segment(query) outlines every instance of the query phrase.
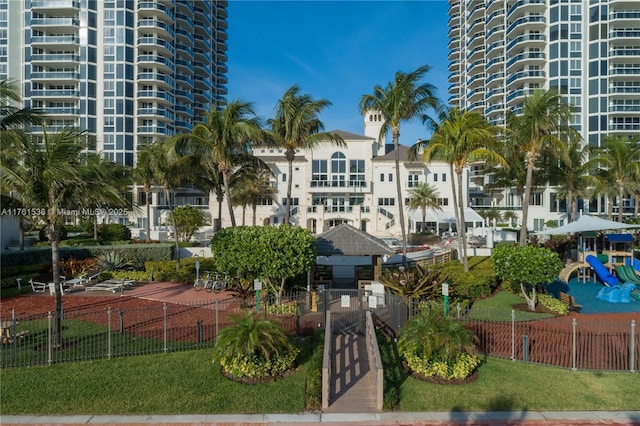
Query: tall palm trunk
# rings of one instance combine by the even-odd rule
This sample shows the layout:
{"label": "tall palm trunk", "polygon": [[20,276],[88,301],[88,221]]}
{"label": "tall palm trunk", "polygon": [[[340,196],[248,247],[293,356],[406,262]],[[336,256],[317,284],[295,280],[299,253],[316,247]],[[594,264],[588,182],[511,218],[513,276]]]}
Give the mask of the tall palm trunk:
{"label": "tall palm trunk", "polygon": [[149,243],[151,242],[150,233],[151,226],[150,221],[151,223],[150,216],[150,197],[151,191],[150,187],[145,185],[146,208],[146,231],[145,229],[146,235],[146,242]]}
{"label": "tall palm trunk", "polygon": [[457,171],[458,193],[460,217],[460,228],[458,229],[458,233],[460,240],[462,256],[464,271],[469,272],[467,254],[466,234],[466,230],[464,210],[465,205],[463,196],[462,191],[462,178],[463,170],[461,169]]}
{"label": "tall palm trunk", "polygon": [[638,217],[640,210],[640,194],[636,193],[634,196],[634,216],[637,217]]}
{"label": "tall palm trunk", "polygon": [[287,194],[285,206],[285,210],[284,223],[289,225],[291,205],[292,182],[293,162],[295,153],[289,150],[286,152],[286,156],[288,163],[287,190]]}
{"label": "tall palm trunk", "polygon": [[618,222],[622,223],[623,221],[623,207],[624,187],[624,183],[619,183],[619,193],[618,198],[619,196],[618,205]]}
{"label": "tall palm trunk", "polygon": [[180,249],[178,231],[177,224],[173,209],[173,206],[171,202],[170,191],[169,187],[165,185],[164,189],[167,200],[168,206],[170,211],[170,215],[172,220],[172,224],[174,231],[174,236],[176,251],[176,271],[179,271],[180,267]]}
{"label": "tall palm trunk", "polygon": [[608,196],[607,194],[607,199],[608,203],[607,208],[607,218],[608,220],[612,220],[613,216],[613,206],[614,200],[612,195],[610,193]]}
{"label": "tall palm trunk", "polygon": [[224,199],[224,195],[222,190],[218,189],[217,191],[216,189],[216,198],[218,205],[218,223],[216,227],[214,224],[214,232],[216,232],[220,230],[222,222],[222,203]]}
{"label": "tall palm trunk", "polygon": [[252,206],[252,226],[256,226],[257,207],[257,206],[255,203]]}
{"label": "tall palm trunk", "polygon": [[520,241],[519,243],[521,247],[526,246],[527,242],[527,229],[528,213],[529,203],[531,192],[532,179],[533,175],[534,161],[532,153],[527,153],[526,158],[527,156],[526,165],[527,171],[525,185],[524,197],[522,201],[522,221],[520,233]]}
{"label": "tall palm trunk", "polygon": [[52,220],[47,227],[47,236],[51,243],[52,275],[52,280],[54,285],[55,303],[55,314],[53,336],[55,344],[58,347],[62,346],[62,338],[61,334],[62,326],[62,295],[60,291],[60,279],[59,256],[59,243],[61,236],[61,231],[60,227],[55,225]]}
{"label": "tall palm trunk", "polygon": [[456,182],[453,178],[456,174],[453,164],[450,164],[451,187],[452,193],[452,198],[454,214],[456,226],[456,231],[460,232],[459,231],[460,227],[460,220],[458,204],[458,198],[457,193]]}
{"label": "tall palm trunk", "polygon": [[406,264],[407,238],[402,193],[400,174],[399,142],[399,130],[397,127],[392,130],[394,147],[395,172],[396,186],[398,199],[399,217],[401,228],[403,246],[402,244],[403,265]]}
{"label": "tall palm trunk", "polygon": [[223,174],[223,182],[225,194],[227,195],[227,202],[231,223],[232,227],[235,227],[236,225],[232,202],[230,195],[230,189],[228,172],[224,171]]}
{"label": "tall palm trunk", "polygon": [[24,250],[24,216],[20,215],[19,218],[19,250],[22,251]]}

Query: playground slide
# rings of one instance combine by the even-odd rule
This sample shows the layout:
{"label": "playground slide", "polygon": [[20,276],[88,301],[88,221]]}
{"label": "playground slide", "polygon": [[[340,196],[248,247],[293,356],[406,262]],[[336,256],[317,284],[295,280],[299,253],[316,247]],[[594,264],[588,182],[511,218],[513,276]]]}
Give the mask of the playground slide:
{"label": "playground slide", "polygon": [[620,280],[610,273],[608,269],[593,255],[588,255],[585,260],[592,268],[600,280],[602,280],[606,285],[610,286],[614,286],[620,284]]}
{"label": "playground slide", "polygon": [[635,258],[631,258],[633,259],[630,259],[630,265],[634,270],[636,273],[640,273],[640,260]]}
{"label": "playground slide", "polygon": [[631,282],[636,284],[640,284],[640,276],[636,275],[635,270],[630,266],[616,266],[615,269],[616,275],[621,281],[626,282]]}

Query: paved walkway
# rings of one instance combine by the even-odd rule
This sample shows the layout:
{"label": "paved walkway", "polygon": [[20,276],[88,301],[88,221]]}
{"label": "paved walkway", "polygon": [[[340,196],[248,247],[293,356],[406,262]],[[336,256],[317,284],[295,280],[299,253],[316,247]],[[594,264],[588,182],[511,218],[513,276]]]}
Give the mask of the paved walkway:
{"label": "paved walkway", "polygon": [[357,426],[384,426],[388,425],[423,426],[445,425],[450,426],[562,426],[583,425],[640,426],[640,411],[605,411],[595,412],[573,411],[515,411],[513,412],[434,412],[412,413],[316,413],[288,415],[284,414],[212,415],[164,415],[112,416],[107,415],[95,416],[0,416],[0,423],[5,426],[29,424],[34,425],[76,425],[80,424],[101,425],[179,425],[188,424],[229,426],[252,425],[302,426],[322,424]]}

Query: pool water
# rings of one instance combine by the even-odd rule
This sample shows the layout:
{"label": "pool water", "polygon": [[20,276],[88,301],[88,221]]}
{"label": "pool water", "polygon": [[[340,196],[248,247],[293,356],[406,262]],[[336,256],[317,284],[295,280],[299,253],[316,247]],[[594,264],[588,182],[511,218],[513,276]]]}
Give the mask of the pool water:
{"label": "pool water", "polygon": [[585,314],[616,313],[625,313],[640,312],[640,301],[634,300],[630,303],[611,303],[600,300],[596,298],[599,291],[603,288],[603,284],[599,282],[589,281],[584,282],[577,278],[573,278],[567,283],[561,281],[557,281],[551,284],[546,287],[548,292],[558,298],[560,292],[564,292],[575,297],[575,303],[582,305],[580,313]]}

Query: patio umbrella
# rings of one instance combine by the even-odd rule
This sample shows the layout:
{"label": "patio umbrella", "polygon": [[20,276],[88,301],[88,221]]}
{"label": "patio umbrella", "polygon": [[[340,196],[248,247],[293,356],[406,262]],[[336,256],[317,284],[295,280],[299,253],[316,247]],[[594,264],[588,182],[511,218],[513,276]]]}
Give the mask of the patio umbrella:
{"label": "patio umbrella", "polygon": [[541,231],[534,233],[537,235],[555,235],[580,232],[612,230],[617,229],[623,229],[640,228],[640,225],[634,225],[602,219],[594,216],[584,215],[575,221],[562,226]]}

